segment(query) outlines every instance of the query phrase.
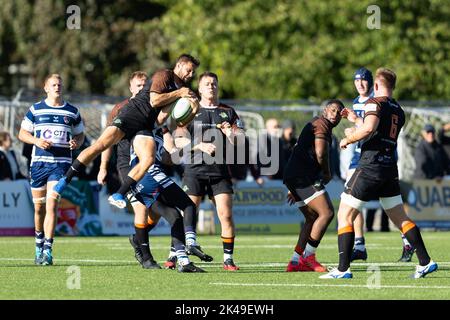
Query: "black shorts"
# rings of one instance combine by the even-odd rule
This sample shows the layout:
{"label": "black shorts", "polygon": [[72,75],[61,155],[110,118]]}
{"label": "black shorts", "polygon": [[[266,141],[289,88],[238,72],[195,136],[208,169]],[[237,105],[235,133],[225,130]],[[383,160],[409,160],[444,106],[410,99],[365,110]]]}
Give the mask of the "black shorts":
{"label": "black shorts", "polygon": [[123,184],[126,177],[127,177],[130,170],[130,169],[129,165],[128,167],[117,167],[120,183]]}
{"label": "black shorts", "polygon": [[305,181],[298,180],[292,179],[294,180],[288,180],[284,181],[284,183],[293,196],[295,200],[298,207],[302,207],[305,206],[314,199],[319,196],[326,193],[325,187],[322,183],[318,182],[314,184],[310,185],[305,185]]}
{"label": "black shorts", "polygon": [[233,194],[232,182],[229,178],[217,177],[204,177],[188,176],[184,176],[182,182],[182,188],[188,195],[197,196],[203,196],[207,194],[210,197],[220,194]]}
{"label": "black shorts", "polygon": [[387,198],[400,195],[400,188],[397,168],[374,168],[358,167],[346,185],[344,192],[361,201],[368,201],[381,198]]}
{"label": "black shorts", "polygon": [[152,132],[155,126],[156,117],[151,116],[151,114],[147,115],[142,114],[135,106],[129,105],[125,105],[120,111],[118,115],[114,118],[111,125],[115,126],[125,133],[125,139],[131,140],[135,135],[143,131],[145,135]]}

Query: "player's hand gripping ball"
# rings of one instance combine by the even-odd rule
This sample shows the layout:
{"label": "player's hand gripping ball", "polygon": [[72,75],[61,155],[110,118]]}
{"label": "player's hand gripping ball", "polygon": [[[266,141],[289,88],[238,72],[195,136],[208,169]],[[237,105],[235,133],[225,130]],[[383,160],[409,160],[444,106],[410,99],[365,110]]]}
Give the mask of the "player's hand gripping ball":
{"label": "player's hand gripping ball", "polygon": [[193,109],[191,105],[191,101],[187,98],[180,98],[174,102],[172,107],[171,116],[176,122],[178,126],[182,127],[186,125],[194,118],[195,114],[193,113]]}

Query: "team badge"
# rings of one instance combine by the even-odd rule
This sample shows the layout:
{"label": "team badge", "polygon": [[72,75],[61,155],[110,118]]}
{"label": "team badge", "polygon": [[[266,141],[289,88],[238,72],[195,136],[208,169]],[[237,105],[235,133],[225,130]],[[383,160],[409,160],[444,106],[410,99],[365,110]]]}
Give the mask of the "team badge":
{"label": "team badge", "polygon": [[227,118],[228,117],[226,113],[224,112],[222,112],[218,115],[223,118]]}
{"label": "team badge", "polygon": [[65,117],[64,115],[63,120],[65,124],[69,124],[70,120],[66,115]]}

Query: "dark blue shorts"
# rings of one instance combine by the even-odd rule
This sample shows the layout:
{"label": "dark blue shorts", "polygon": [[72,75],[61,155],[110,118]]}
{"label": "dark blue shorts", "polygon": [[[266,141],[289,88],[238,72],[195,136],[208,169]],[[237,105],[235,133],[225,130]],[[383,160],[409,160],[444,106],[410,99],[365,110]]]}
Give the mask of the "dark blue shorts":
{"label": "dark blue shorts", "polygon": [[30,180],[31,188],[40,188],[46,185],[48,181],[57,181],[64,176],[67,171],[71,165],[70,163],[45,163],[41,162],[33,164],[30,168]]}
{"label": "dark blue shorts", "polygon": [[162,172],[158,170],[158,174],[154,175],[150,173],[146,173],[142,179],[137,183],[135,187],[132,187],[132,191],[135,197],[138,201],[142,203],[149,209],[157,199],[160,194],[165,188],[174,183],[173,181]]}

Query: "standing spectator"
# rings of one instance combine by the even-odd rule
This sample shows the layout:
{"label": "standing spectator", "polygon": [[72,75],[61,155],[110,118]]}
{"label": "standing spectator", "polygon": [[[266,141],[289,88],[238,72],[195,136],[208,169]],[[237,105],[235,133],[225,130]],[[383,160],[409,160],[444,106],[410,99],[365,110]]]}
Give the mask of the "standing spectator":
{"label": "standing spectator", "polygon": [[[257,163],[251,163],[251,154],[249,138],[246,135],[245,140],[245,145],[241,146],[235,142],[234,146],[234,159],[233,163],[228,165],[228,169],[234,186],[238,181],[246,181],[249,170],[251,174],[256,183],[260,186],[264,185],[264,181],[260,174],[260,169]],[[241,152],[244,152],[244,160],[242,157]],[[244,147],[244,149],[241,148]]]}
{"label": "standing spectator", "polygon": [[435,129],[431,124],[426,124],[422,131],[422,136],[423,138],[420,142],[415,151],[415,156],[416,168],[414,177],[418,179],[442,179],[446,172],[446,168],[448,167],[448,161],[449,161],[441,144],[437,142],[436,138]]}
{"label": "standing spectator", "polygon": [[[266,122],[266,133],[260,141],[266,144],[260,146],[259,164],[260,168],[264,168],[271,171],[273,173],[265,176],[270,179],[273,180],[281,180],[283,177],[283,173],[284,165],[288,159],[284,160],[282,149],[282,141],[280,137],[280,126],[278,120],[274,118],[269,118]],[[266,159],[270,159],[267,163]],[[265,159],[262,159],[262,155]]]}
{"label": "standing spectator", "polygon": [[292,153],[294,147],[297,141],[295,132],[296,130],[296,126],[293,120],[288,119],[284,121],[283,121],[282,125],[281,146],[282,159],[285,160],[281,163],[280,169],[283,173],[284,171],[284,165],[289,159]]}
{"label": "standing spectator", "polygon": [[8,180],[25,179],[25,177],[21,174],[17,160],[14,152],[11,148],[12,144],[12,140],[10,134],[7,132],[0,132],[0,180]]}
{"label": "standing spectator", "polygon": [[[438,131],[438,141],[442,146],[443,147],[448,159],[450,159],[450,137],[445,134],[446,132],[450,132],[450,122],[444,124],[442,128]],[[450,176],[450,161],[448,161],[446,170],[446,174]]]}

